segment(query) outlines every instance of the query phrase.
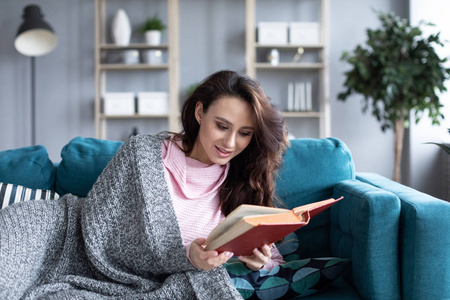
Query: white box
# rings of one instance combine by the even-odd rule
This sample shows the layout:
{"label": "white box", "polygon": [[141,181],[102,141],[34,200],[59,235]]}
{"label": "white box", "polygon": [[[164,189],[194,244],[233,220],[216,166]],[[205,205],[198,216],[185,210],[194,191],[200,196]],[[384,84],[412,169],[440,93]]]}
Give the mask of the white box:
{"label": "white box", "polygon": [[138,92],[138,114],[143,115],[167,115],[169,112],[169,98],[167,92]]}
{"label": "white box", "polygon": [[291,22],[289,25],[290,30],[289,39],[289,44],[310,45],[316,45],[321,43],[320,35],[320,24],[317,22]]}
{"label": "white box", "polygon": [[288,43],[288,22],[258,22],[258,35],[257,39],[259,44],[272,45],[274,44],[279,45],[284,45]]}
{"label": "white box", "polygon": [[105,93],[104,98],[104,115],[135,115],[135,93],[131,92],[124,92],[122,93]]}

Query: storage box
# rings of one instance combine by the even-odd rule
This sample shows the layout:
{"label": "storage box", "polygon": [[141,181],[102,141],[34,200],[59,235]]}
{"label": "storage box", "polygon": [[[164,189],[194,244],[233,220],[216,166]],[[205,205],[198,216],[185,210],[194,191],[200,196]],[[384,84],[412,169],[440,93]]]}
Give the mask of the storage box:
{"label": "storage box", "polygon": [[321,43],[320,32],[320,24],[317,22],[291,22],[289,25],[290,30],[289,39],[289,44],[308,45],[316,45]]}
{"label": "storage box", "polygon": [[288,43],[288,22],[258,22],[258,35],[257,39],[259,44],[272,45],[274,44],[279,45],[284,45]]}
{"label": "storage box", "polygon": [[143,115],[167,115],[169,112],[169,98],[167,92],[138,92],[138,114]]}
{"label": "storage box", "polygon": [[135,93],[131,92],[124,92],[122,93],[105,93],[104,98],[104,115],[135,115]]}

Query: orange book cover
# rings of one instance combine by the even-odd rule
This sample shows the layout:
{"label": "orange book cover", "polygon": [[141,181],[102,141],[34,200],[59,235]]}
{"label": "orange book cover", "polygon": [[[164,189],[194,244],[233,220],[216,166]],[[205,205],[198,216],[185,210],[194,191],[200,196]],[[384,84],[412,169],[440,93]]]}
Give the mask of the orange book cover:
{"label": "orange book cover", "polygon": [[254,248],[259,248],[265,244],[270,244],[278,241],[287,235],[308,224],[310,219],[330,207],[344,197],[337,199],[332,198],[317,202],[297,207],[293,210],[252,205],[241,205],[228,215],[209,235],[205,243],[207,251],[214,250],[220,252],[229,251],[234,253],[234,255],[251,255]]}

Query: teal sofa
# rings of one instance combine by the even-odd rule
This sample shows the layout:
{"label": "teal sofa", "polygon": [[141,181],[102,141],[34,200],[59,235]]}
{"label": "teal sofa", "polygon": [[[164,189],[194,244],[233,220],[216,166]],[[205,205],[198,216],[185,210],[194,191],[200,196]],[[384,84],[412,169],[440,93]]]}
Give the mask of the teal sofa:
{"label": "teal sofa", "polygon": [[[429,196],[375,174],[365,173],[356,173],[350,150],[339,139],[329,138],[325,139],[301,139],[291,140],[291,145],[284,156],[284,163],[277,178],[276,194],[287,207],[293,207],[329,198],[344,196],[344,199],[328,210],[312,219],[311,223],[296,232],[299,241],[301,257],[335,257],[351,259],[351,265],[346,272],[326,288],[307,298],[316,299],[450,299],[450,203]],[[98,176],[123,143],[115,141],[109,141],[78,137],[72,140],[61,150],[61,162],[51,162],[44,146],[38,146],[9,150],[0,152],[0,182],[16,184],[35,189],[51,189],[60,195],[71,193],[82,197],[86,196]]]}

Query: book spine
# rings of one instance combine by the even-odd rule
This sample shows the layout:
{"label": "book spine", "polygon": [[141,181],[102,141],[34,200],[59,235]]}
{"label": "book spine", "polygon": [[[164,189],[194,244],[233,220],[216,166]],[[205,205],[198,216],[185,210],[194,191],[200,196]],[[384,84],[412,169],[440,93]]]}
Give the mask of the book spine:
{"label": "book spine", "polygon": [[294,111],[294,83],[290,82],[288,85],[288,101],[287,110],[290,111]]}
{"label": "book spine", "polygon": [[312,111],[312,86],[311,82],[307,82],[306,85],[306,92],[305,90],[306,98],[306,111]]}
{"label": "book spine", "polygon": [[299,89],[300,101],[299,99],[300,105],[299,110],[301,111],[305,111],[306,109],[306,105],[305,88],[305,84],[304,82],[300,82],[299,85]]}

